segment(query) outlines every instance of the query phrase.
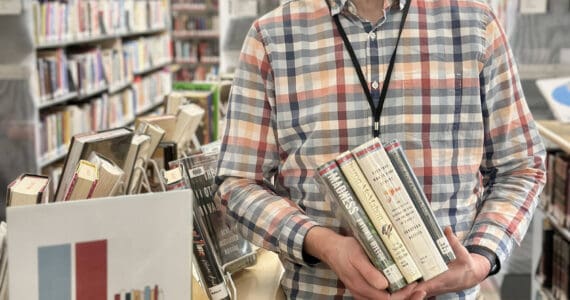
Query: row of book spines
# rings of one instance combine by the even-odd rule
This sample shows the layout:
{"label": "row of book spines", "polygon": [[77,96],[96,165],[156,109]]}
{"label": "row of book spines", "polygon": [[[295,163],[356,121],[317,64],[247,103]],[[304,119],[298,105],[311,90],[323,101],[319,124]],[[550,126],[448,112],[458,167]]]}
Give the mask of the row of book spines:
{"label": "row of book spines", "polygon": [[175,54],[176,59],[202,61],[202,58],[213,57],[219,57],[219,47],[217,43],[205,42],[199,42],[183,41],[179,40],[174,42],[174,46]]}
{"label": "row of book spines", "polygon": [[[420,278],[418,277],[410,277],[411,274],[406,274],[404,270],[398,268],[395,261],[382,241],[377,231],[371,224],[370,220],[363,209],[353,191],[350,187],[344,175],[335,161],[331,161],[324,164],[318,168],[319,175],[327,186],[328,190],[336,201],[336,205],[340,208],[347,222],[355,237],[359,242],[374,265],[379,270],[385,275],[389,283],[389,289],[393,292],[398,290],[410,283]],[[408,280],[403,276],[407,275]]]}
{"label": "row of book spines", "polygon": [[161,35],[126,42],[123,46],[119,40],[113,49],[103,49],[96,47],[77,53],[73,53],[67,56],[63,49],[52,51],[40,52],[36,70],[40,102],[48,102],[52,99],[64,95],[73,91],[77,91],[81,94],[87,94],[102,88],[116,86],[127,82],[133,77],[133,73],[139,72],[172,61],[169,35]]}
{"label": "row of book spines", "polygon": [[170,92],[171,81],[169,71],[165,71],[147,76],[135,82],[131,88],[110,96],[105,94],[86,103],[74,105],[68,105],[63,108],[41,115],[40,130],[42,138],[40,142],[40,157],[46,157],[56,156],[61,149],[68,146],[73,135],[84,132],[95,131],[123,126],[132,121],[136,115],[144,112],[150,107],[162,102],[162,98]]}
{"label": "row of book spines", "polygon": [[182,67],[174,73],[174,77],[176,81],[184,82],[197,81],[203,81],[209,78],[216,78],[219,74],[219,67],[216,62],[212,63],[202,64],[202,63],[190,66],[184,66]]}
{"label": "row of book spines", "polygon": [[165,28],[168,13],[167,6],[164,5],[164,1],[156,0],[143,1],[127,0],[77,0],[72,2],[58,1],[34,1],[32,7],[35,25],[34,27],[36,43],[40,45],[47,42],[63,42],[109,35]]}
{"label": "row of book spines", "polygon": [[408,283],[420,279],[422,275],[410,255],[403,242],[397,233],[384,209],[375,194],[351,152],[348,151],[343,153],[336,158],[336,162],[339,166],[349,185],[355,193],[357,202],[362,206],[364,211],[386,247],[390,256],[394,258],[395,263]]}
{"label": "row of book spines", "polygon": [[550,290],[555,299],[567,299],[570,291],[570,279],[568,275],[570,271],[570,242],[551,225],[549,219],[545,219],[543,226],[543,231],[542,252],[539,265],[537,269],[536,274],[541,285],[544,289]]}
{"label": "row of book spines", "polygon": [[180,31],[208,30],[218,30],[219,24],[218,18],[214,16],[197,16],[180,14],[172,17],[173,30]]}
{"label": "row of book spines", "polygon": [[398,175],[380,140],[376,138],[356,148],[352,152],[375,193],[381,200],[382,205],[416,264],[425,280],[430,279],[447,270],[447,266],[436,244],[436,240],[431,237],[419,212],[415,207],[414,201],[419,200],[410,198],[407,192],[406,187]]}
{"label": "row of book spines", "polygon": [[541,203],[548,212],[551,213],[561,226],[568,228],[570,228],[570,154],[564,152],[558,149],[549,149],[547,153],[547,182],[542,196],[541,197]]}
{"label": "row of book spines", "polygon": [[[416,219],[416,223],[423,225],[421,231],[423,231],[424,239],[428,244],[425,246],[432,246],[433,258],[427,257],[424,254],[422,259],[415,262],[421,267],[422,274],[426,280],[442,272],[447,269],[446,263],[454,259],[454,256],[445,237],[443,237],[443,241],[441,237],[434,237],[433,239],[427,234],[424,222],[417,214],[414,216]],[[382,232],[382,228],[386,228],[385,218],[378,214],[377,209],[383,206],[374,206],[371,200],[371,196],[375,198],[373,193],[368,193],[368,195],[362,195],[361,197],[357,197],[361,203],[364,201],[365,205],[364,206],[369,208],[368,215],[372,215],[371,219],[374,218],[374,221],[378,222],[376,229],[377,231]],[[364,156],[374,152],[374,150],[383,150],[382,146],[379,141],[374,144],[365,144],[365,146],[357,148],[355,151],[360,153],[355,155],[361,158]],[[350,152],[341,155],[337,158],[337,162],[342,166],[353,160],[352,154]],[[427,214],[428,213],[431,218],[429,221],[434,223],[430,225],[436,226],[439,232],[442,236],[441,230],[437,224],[436,220],[426,203],[425,209],[430,210],[427,212],[422,212]],[[392,186],[389,190],[383,191],[375,190],[377,195],[383,195],[386,193],[390,193],[389,197],[390,196],[394,196],[394,187],[392,182]],[[411,205],[412,200],[408,198],[407,202],[401,202],[408,205],[407,210],[409,211],[406,215],[415,210]],[[407,247],[412,249],[411,253],[412,251],[422,245],[412,244],[411,241],[406,241],[409,243],[405,243]],[[361,188],[368,189],[360,184],[357,184],[357,185],[354,189],[361,193],[365,192]],[[397,149],[401,147],[397,143],[391,145],[390,150]],[[363,164],[369,166],[374,165],[374,161],[369,161]],[[387,214],[393,213],[392,208],[386,206],[386,211],[390,213]],[[397,227],[395,229],[400,229],[399,232],[403,234],[402,230],[398,226],[398,224],[389,224]],[[403,153],[399,153],[400,159],[405,159]],[[378,169],[375,172],[384,172],[380,170],[381,166],[377,165]],[[402,183],[398,181],[397,186],[401,189]],[[389,159],[386,157],[387,161],[383,162],[386,163],[391,164]],[[366,182],[366,178],[358,180],[361,182]],[[389,248],[393,245],[394,241],[387,247]],[[397,151],[391,154],[393,155],[398,154]],[[351,176],[355,174],[355,172],[350,172]],[[432,259],[432,263],[429,262],[428,259]],[[379,185],[385,185],[389,183],[384,183]],[[403,235],[406,239],[409,236]],[[382,151],[382,154],[386,155],[386,153]],[[443,261],[444,256],[447,261]],[[349,186],[353,183],[349,182]],[[418,254],[417,257],[422,257]],[[377,159],[380,157],[374,157]],[[368,171],[372,171],[369,168]],[[379,201],[378,199],[373,201]],[[413,270],[412,272],[409,274],[413,274]],[[368,174],[370,176],[374,175]],[[399,194],[404,194],[400,192]],[[446,254],[445,256],[441,255]],[[409,221],[415,222],[411,220]],[[427,239],[429,236],[429,240]]]}

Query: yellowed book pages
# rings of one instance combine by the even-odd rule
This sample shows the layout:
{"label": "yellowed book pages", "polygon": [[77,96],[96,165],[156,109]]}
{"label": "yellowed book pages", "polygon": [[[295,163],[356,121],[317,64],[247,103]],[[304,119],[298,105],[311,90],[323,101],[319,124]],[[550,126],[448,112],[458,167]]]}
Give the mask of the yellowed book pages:
{"label": "yellowed book pages", "polygon": [[47,199],[43,200],[47,196],[49,188],[48,186],[49,182],[49,178],[47,176],[27,174],[22,174],[8,186],[7,206],[13,206],[32,205],[47,201]]}
{"label": "yellowed book pages", "polygon": [[147,122],[155,125],[161,128],[165,131],[162,141],[174,141],[174,138],[173,138],[176,127],[176,115],[171,115],[167,114],[169,115],[147,116],[140,117],[135,120],[135,128],[142,122]]}
{"label": "yellowed book pages", "polygon": [[64,196],[64,201],[75,200],[89,199],[93,192],[98,180],[98,166],[86,160],[80,160],[77,165],[76,170],[72,178],[70,183],[65,197]]}
{"label": "yellowed book pages", "polygon": [[155,151],[159,144],[162,140],[166,133],[166,131],[158,125],[150,123],[146,121],[142,121],[137,127],[136,133],[145,134],[150,137],[149,148],[148,152],[146,157],[143,158],[147,159],[150,158]]}
{"label": "yellowed book pages", "polygon": [[119,188],[123,183],[124,171],[118,166],[111,161],[104,157],[100,153],[92,152],[88,160],[92,162],[98,166],[99,172],[99,179],[91,197],[92,198],[98,198],[102,197],[113,196],[117,194],[121,189]]}
{"label": "yellowed book pages", "polygon": [[398,268],[408,284],[421,278],[422,275],[389,218],[380,201],[372,189],[365,176],[349,150],[338,156],[336,159],[341,169],[354,191],[359,201],[369,218]]}
{"label": "yellowed book pages", "polygon": [[192,138],[201,121],[206,111],[196,104],[191,103],[181,106],[177,116],[175,131],[173,138],[177,144],[179,149],[183,148]]}

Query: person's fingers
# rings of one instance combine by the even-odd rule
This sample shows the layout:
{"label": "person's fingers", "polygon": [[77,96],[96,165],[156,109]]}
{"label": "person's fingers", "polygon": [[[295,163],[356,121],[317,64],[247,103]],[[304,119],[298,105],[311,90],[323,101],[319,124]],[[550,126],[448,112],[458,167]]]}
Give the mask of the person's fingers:
{"label": "person's fingers", "polygon": [[425,291],[417,291],[413,293],[408,299],[413,300],[422,300],[426,298],[426,296],[427,296]]}
{"label": "person's fingers", "polygon": [[393,293],[392,294],[390,299],[393,300],[397,300],[412,299],[411,297],[415,292],[415,288],[418,284],[414,282],[415,283],[409,284],[405,287]]}
{"label": "person's fingers", "polygon": [[345,283],[345,287],[346,285],[356,299],[377,299],[379,300],[390,299],[390,294],[386,291],[377,289],[370,285],[362,278],[361,280],[357,280],[351,283]]}
{"label": "person's fingers", "polygon": [[388,282],[385,276],[371,264],[368,258],[362,259],[363,257],[358,256],[358,258],[353,258],[353,265],[360,273],[369,285],[379,290],[386,290],[388,287]]}
{"label": "person's fingers", "polygon": [[457,257],[462,257],[464,258],[469,256],[469,253],[452,231],[450,226],[444,228],[444,233],[452,249],[456,256]]}

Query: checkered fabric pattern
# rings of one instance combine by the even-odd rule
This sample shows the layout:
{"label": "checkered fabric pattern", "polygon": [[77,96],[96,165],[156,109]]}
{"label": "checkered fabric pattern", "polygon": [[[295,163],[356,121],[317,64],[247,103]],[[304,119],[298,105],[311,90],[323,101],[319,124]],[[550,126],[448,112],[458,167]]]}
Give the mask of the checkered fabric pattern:
{"label": "checkered fabric pattern", "polygon": [[[231,220],[239,232],[256,244],[278,253],[286,271],[282,283],[288,297],[301,299],[350,298],[350,293],[327,266],[321,263],[310,267],[303,259],[302,245],[306,233],[312,226],[321,225],[340,231],[342,226],[316,177],[315,167],[371,139],[373,123],[372,113],[346,49],[330,15],[338,14],[359,60],[373,96],[377,100],[398,33],[403,3],[385,1],[384,17],[374,24],[359,17],[352,3],[346,0],[292,0],[253,23],[245,40],[233,86],[218,172],[219,178],[223,180],[219,190]],[[380,138],[384,141],[399,140],[424,189],[441,226],[450,226],[465,245],[481,245],[495,252],[503,263],[516,243],[520,242],[528,227],[544,182],[544,149],[522,91],[513,57],[498,21],[486,4],[477,0],[407,0],[412,2],[398,50],[395,67],[380,120]],[[478,288],[442,296],[447,299],[474,299]],[[331,3],[331,12],[325,2]]]}

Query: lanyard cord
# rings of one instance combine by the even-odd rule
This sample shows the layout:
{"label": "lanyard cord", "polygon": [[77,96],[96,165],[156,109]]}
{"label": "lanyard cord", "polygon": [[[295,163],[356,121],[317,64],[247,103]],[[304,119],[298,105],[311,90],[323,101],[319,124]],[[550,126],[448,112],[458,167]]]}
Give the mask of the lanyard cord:
{"label": "lanyard cord", "polygon": [[[368,84],[365,78],[353,48],[350,43],[338,16],[338,13],[333,17],[337,28],[349,53],[353,65],[357,73],[362,87],[364,91],[371,109],[374,114],[374,124],[373,133],[374,137],[378,137],[380,133],[379,128],[379,121],[383,106],[387,93],[393,69],[395,64],[396,54],[402,32],[409,9],[411,0],[407,0],[402,14],[402,19],[400,24],[399,31],[394,50],[392,54],[381,92],[378,106],[375,107]],[[330,3],[326,0],[325,1],[331,11]]]}

